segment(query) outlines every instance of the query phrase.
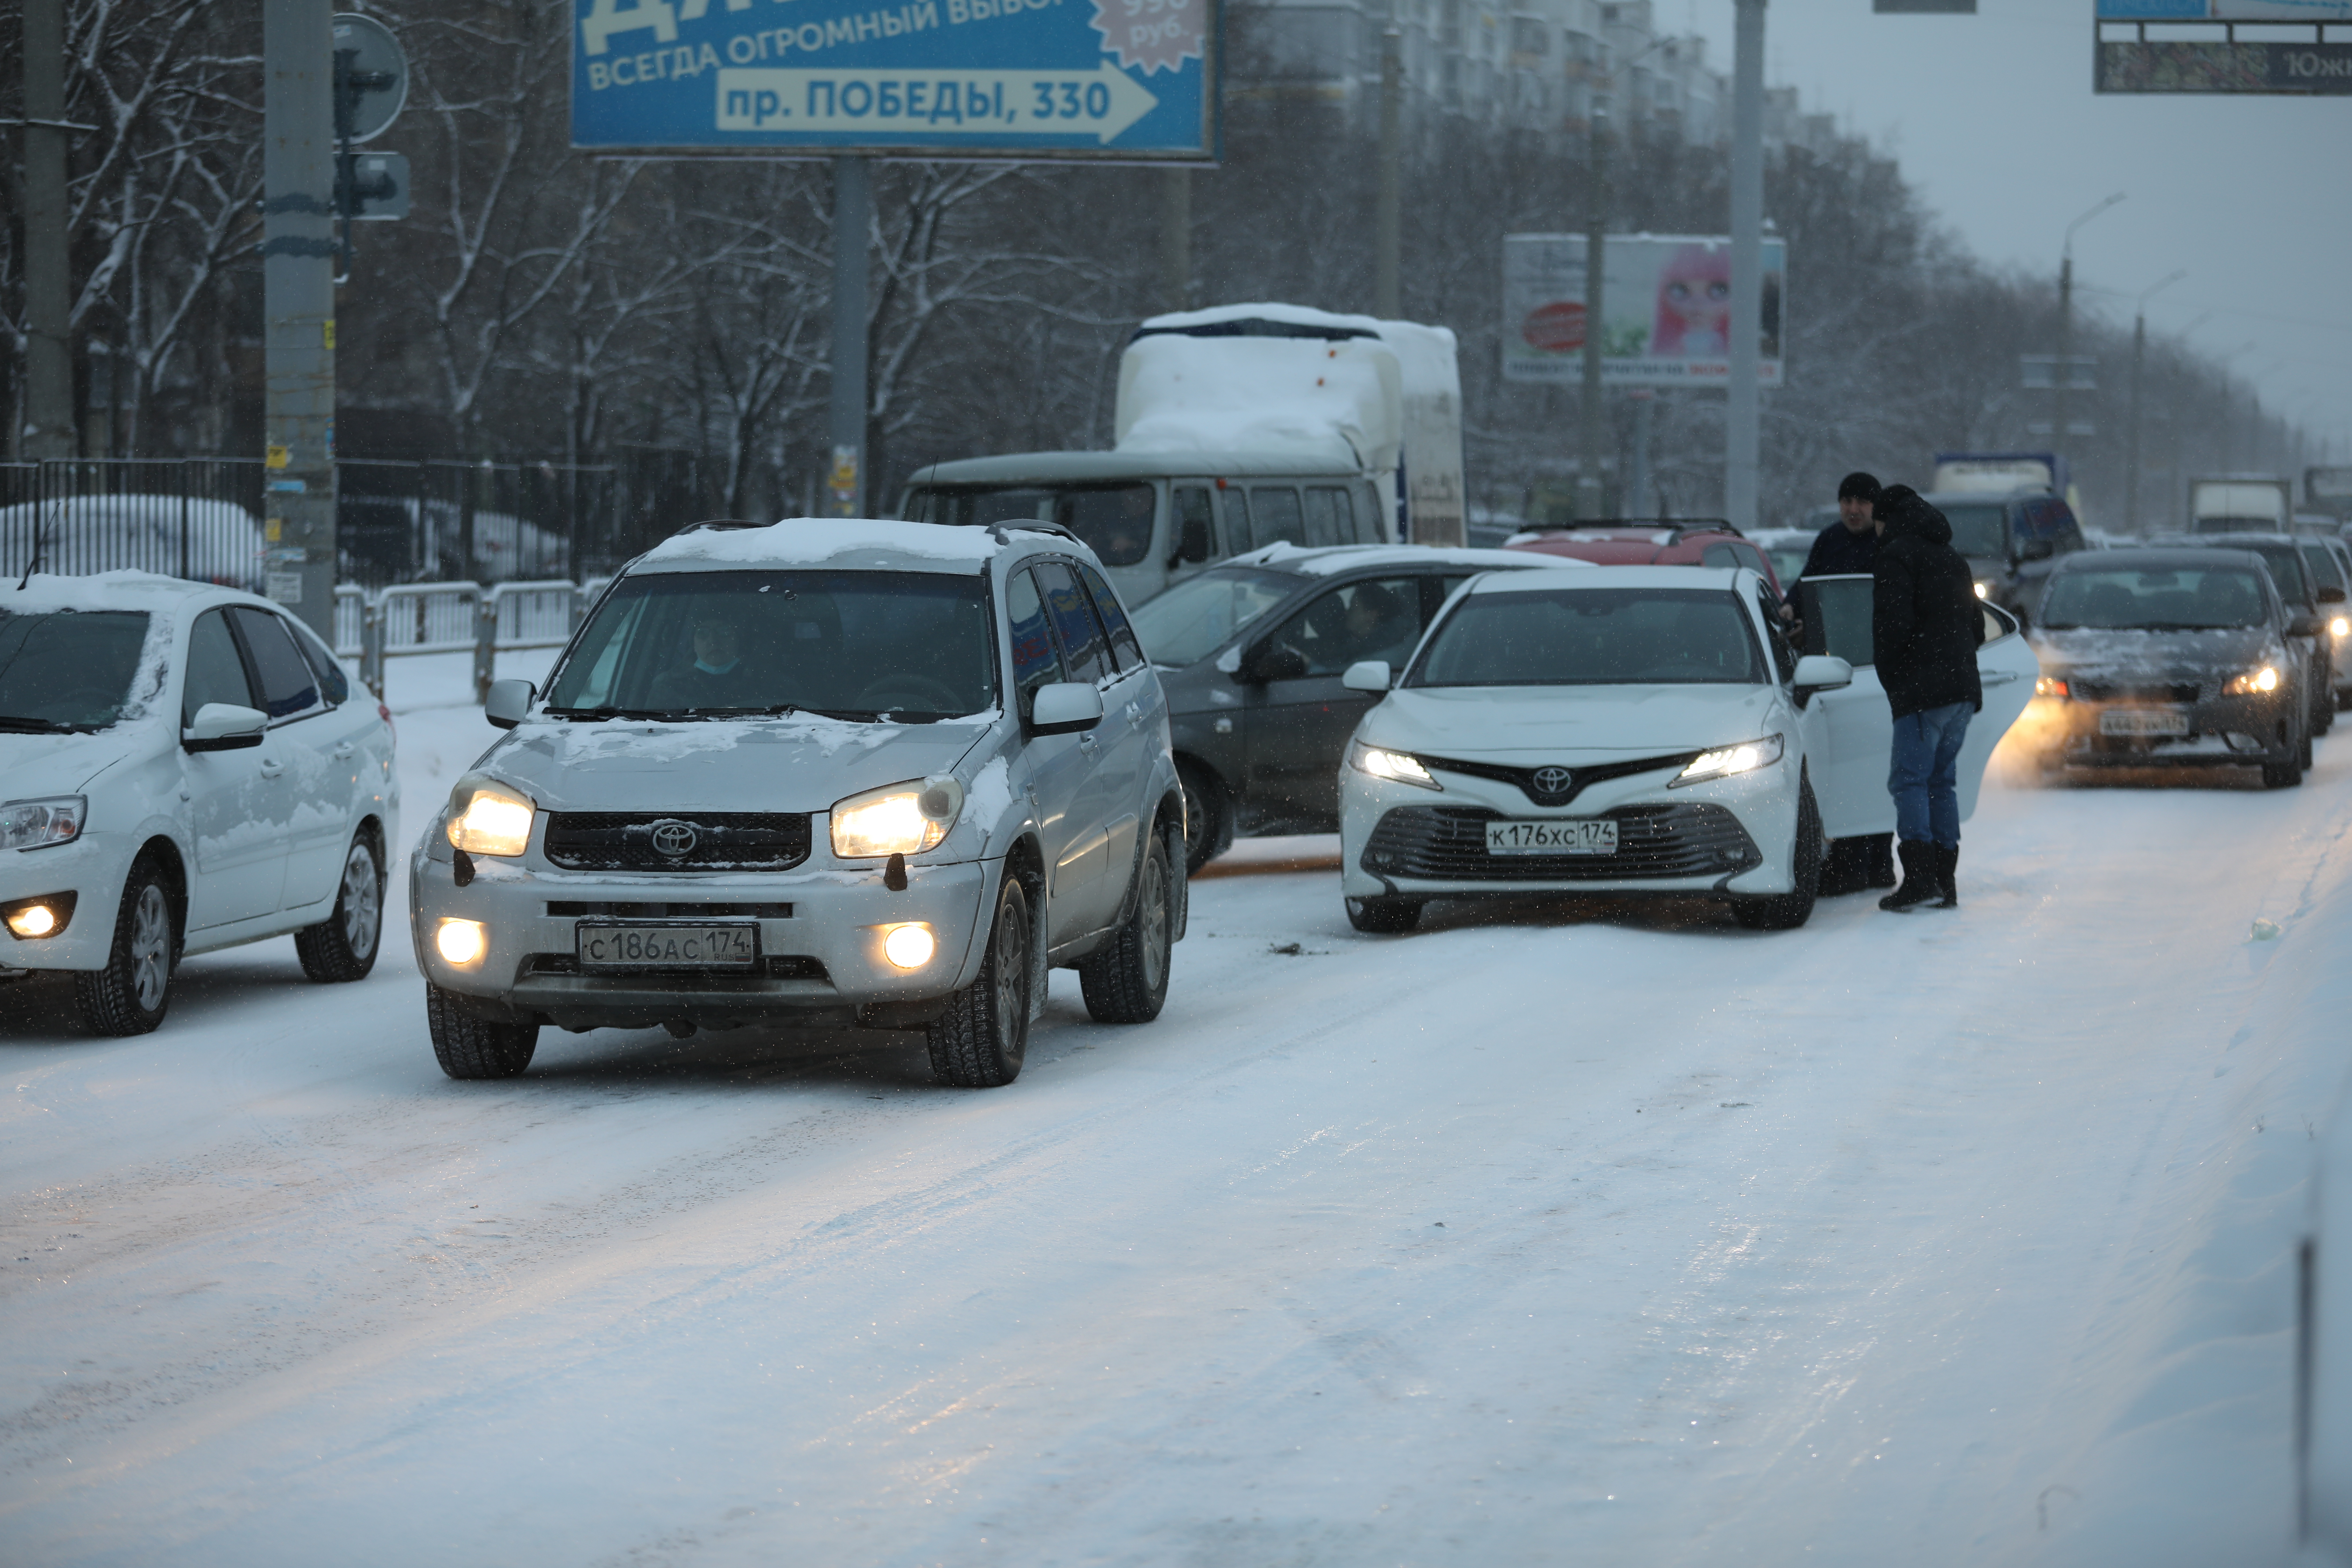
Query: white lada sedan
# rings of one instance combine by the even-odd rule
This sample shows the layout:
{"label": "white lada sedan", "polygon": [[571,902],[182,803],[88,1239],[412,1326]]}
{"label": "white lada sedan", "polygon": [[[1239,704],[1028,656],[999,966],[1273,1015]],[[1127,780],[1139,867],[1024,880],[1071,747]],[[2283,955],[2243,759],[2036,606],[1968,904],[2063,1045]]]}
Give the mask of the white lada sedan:
{"label": "white lada sedan", "polygon": [[936,1076],[962,1087],[1000,1086],[1018,1074],[1050,965],[1076,967],[1097,1020],[1141,1024],[1159,1015],[1185,916],[1181,798],[1160,686],[1090,550],[1049,523],[968,528],[907,522],[788,520],[771,526],[698,525],[640,557],[608,589],[551,673],[545,694],[516,680],[491,689],[488,719],[509,731],[457,784],[410,860],[414,934],[437,1059],[454,1078],[508,1078],[526,1069],[541,1028],[666,1027],[676,1035],[757,1022],[926,1030]]}
{"label": "white lada sedan", "polygon": [[273,605],[250,594],[141,572],[0,580],[0,979],[26,971],[71,973],[82,1018],[98,1033],[127,1037],[154,1029],[165,1018],[173,971],[182,956],[291,933],[304,972],[315,981],[353,981],[369,973],[379,946],[387,851],[398,837],[393,732],[386,710],[354,685],[319,637]]}
{"label": "white lada sedan", "polygon": [[[1893,721],[1882,693],[1841,710],[1822,696],[1856,688],[1854,666],[1829,653],[1801,656],[1781,635],[1776,603],[1759,575],[1748,569],[1623,566],[1563,578],[1542,573],[1478,577],[1454,597],[1396,681],[1384,663],[1353,667],[1349,684],[1388,693],[1360,724],[1341,772],[1343,893],[1349,920],[1360,931],[1410,931],[1428,899],[1542,891],[1651,892],[1720,897],[1752,929],[1788,929],[1805,923],[1813,906],[1825,839],[1884,830],[1892,812],[1885,788]],[[1993,743],[2015,719],[2032,688],[2032,655],[2006,622],[1979,658],[1988,678],[1987,706],[1963,759],[1965,811]],[[1859,605],[1861,646],[1868,647],[1867,600]],[[1840,626],[1836,643],[1853,647],[1853,626]]]}

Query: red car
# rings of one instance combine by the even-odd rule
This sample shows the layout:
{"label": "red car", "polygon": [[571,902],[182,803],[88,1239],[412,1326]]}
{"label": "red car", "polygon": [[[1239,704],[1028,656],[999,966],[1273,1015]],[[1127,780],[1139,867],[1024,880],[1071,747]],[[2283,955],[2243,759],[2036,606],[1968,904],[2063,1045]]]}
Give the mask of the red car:
{"label": "red car", "polygon": [[1609,520],[1525,531],[1507,540],[1505,548],[1585,560],[1600,565],[1681,564],[1715,567],[1748,567],[1762,574],[1778,596],[1783,591],[1768,556],[1730,524],[1721,520],[1673,520],[1644,521]]}

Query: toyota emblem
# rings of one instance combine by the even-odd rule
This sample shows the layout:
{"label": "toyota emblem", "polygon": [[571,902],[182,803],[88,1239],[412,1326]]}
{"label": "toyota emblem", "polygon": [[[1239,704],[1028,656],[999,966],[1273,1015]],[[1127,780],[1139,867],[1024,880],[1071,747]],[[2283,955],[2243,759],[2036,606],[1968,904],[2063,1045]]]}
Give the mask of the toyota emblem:
{"label": "toyota emblem", "polygon": [[1570,788],[1574,781],[1573,771],[1566,767],[1554,765],[1538,769],[1532,777],[1538,791],[1543,795],[1553,795],[1562,794]]}
{"label": "toyota emblem", "polygon": [[698,832],[691,824],[673,819],[666,819],[653,824],[651,830],[651,843],[656,851],[667,857],[681,858],[690,853],[698,843]]}

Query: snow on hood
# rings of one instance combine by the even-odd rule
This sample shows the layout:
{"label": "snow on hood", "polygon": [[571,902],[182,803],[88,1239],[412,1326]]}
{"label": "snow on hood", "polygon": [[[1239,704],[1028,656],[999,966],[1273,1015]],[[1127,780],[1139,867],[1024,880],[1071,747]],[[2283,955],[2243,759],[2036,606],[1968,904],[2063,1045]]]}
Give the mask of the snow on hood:
{"label": "snow on hood", "polygon": [[772,720],[666,722],[615,720],[594,723],[534,720],[510,732],[476,766],[524,790],[541,808],[596,811],[823,811],[845,795],[950,770],[989,733],[998,715],[992,713],[922,725],[862,724],[807,715]]}
{"label": "snow on hood", "polygon": [[1366,716],[1360,733],[1367,742],[1395,750],[1475,759],[1527,756],[1603,761],[1716,748],[1769,734],[1778,689],[1769,686],[1707,685],[1560,688],[1444,688],[1396,689]]}
{"label": "snow on hood", "polygon": [[890,570],[976,574],[1000,549],[990,531],[886,520],[797,518],[759,528],[697,531],[671,537],[640,558],[633,570],[686,570],[712,565],[820,566],[841,570]]}
{"label": "snow on hood", "polygon": [[2163,632],[2105,629],[2036,629],[2029,637],[2046,670],[2062,670],[2079,677],[2114,676],[2163,679],[2210,674],[2220,668],[2234,672],[2266,662],[2284,662],[2286,652],[2268,627]]}
{"label": "snow on hood", "polygon": [[10,799],[82,793],[102,772],[131,756],[143,757],[173,742],[170,738],[146,725],[139,726],[126,745],[125,725],[120,724],[94,734],[45,735],[0,734],[0,794]]}

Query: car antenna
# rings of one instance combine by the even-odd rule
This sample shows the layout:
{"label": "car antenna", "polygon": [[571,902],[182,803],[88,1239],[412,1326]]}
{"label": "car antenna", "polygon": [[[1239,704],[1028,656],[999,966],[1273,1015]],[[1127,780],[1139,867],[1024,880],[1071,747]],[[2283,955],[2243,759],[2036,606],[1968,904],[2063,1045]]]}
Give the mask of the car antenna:
{"label": "car antenna", "polygon": [[[17,591],[23,592],[28,584],[29,577],[41,563],[46,542],[46,524],[37,523],[33,553],[17,585]],[[49,514],[50,521],[54,521],[62,502],[62,498],[52,503]]]}

